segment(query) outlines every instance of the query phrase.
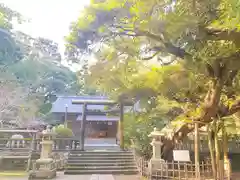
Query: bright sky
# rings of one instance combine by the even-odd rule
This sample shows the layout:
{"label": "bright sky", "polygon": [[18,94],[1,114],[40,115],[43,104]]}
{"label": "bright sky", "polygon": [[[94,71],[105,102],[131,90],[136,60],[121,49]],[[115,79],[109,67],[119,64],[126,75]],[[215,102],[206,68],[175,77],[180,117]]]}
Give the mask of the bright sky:
{"label": "bright sky", "polygon": [[55,41],[60,44],[61,52],[64,48],[64,43],[63,38],[68,34],[69,30],[69,26],[71,22],[76,20],[84,6],[89,3],[89,0],[0,0],[0,3],[3,3],[12,9],[17,11],[26,17],[31,19],[31,23],[27,24],[18,25],[16,28],[34,37],[39,36],[51,39]]}

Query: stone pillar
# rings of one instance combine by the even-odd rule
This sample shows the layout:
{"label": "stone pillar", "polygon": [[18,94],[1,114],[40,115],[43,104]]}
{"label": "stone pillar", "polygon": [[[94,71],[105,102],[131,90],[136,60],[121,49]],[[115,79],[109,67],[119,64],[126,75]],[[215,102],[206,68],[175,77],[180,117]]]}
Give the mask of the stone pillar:
{"label": "stone pillar", "polygon": [[151,143],[153,152],[152,158],[150,159],[149,166],[149,171],[152,173],[156,171],[156,170],[165,169],[166,163],[165,165],[165,161],[161,158],[162,151],[161,153],[161,148],[163,144],[162,140],[163,136],[163,134],[156,128],[154,128],[154,131],[150,133],[149,137],[153,138]]}

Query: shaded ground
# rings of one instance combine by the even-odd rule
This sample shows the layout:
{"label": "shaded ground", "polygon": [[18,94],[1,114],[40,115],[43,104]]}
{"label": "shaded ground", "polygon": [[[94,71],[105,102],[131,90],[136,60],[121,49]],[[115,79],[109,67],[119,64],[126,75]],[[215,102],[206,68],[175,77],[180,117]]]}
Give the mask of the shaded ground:
{"label": "shaded ground", "polygon": [[232,180],[240,180],[240,172],[233,172],[232,176]]}
{"label": "shaded ground", "polygon": [[[63,172],[59,172],[57,176],[56,180],[141,180],[141,178],[135,175],[118,175],[110,177],[112,176],[110,175],[64,175]],[[13,177],[8,176],[4,177],[0,177],[1,180],[26,180],[29,178],[23,176],[19,176]]]}

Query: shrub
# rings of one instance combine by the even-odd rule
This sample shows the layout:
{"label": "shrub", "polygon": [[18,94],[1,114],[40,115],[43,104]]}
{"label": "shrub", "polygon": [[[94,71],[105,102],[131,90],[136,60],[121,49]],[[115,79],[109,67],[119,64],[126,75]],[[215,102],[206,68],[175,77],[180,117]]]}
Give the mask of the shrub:
{"label": "shrub", "polygon": [[73,133],[71,129],[69,128],[64,127],[64,125],[60,124],[62,125],[60,125],[53,127],[53,131],[57,134],[57,137],[72,137],[73,135]]}

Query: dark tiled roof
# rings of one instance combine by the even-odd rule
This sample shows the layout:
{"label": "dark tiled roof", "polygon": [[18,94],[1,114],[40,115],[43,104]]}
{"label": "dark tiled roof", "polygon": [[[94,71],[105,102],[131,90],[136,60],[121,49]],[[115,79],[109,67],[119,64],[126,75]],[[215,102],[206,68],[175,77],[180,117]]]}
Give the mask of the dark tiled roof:
{"label": "dark tiled roof", "polygon": [[[56,113],[64,113],[66,110],[66,104],[68,108],[67,109],[68,113],[82,113],[82,105],[76,105],[72,104],[72,100],[77,100],[81,99],[90,100],[108,100],[110,99],[104,96],[58,96],[57,100],[53,103],[52,107],[51,112]],[[88,105],[88,109],[93,110],[104,110],[104,105]]]}
{"label": "dark tiled roof", "polygon": [[[119,121],[120,119],[120,117],[118,116],[113,116],[99,115],[87,115],[86,118],[87,121]],[[79,121],[83,120],[82,119],[82,115],[79,115],[76,120]]]}
{"label": "dark tiled roof", "polygon": [[[52,104],[52,107],[51,112],[54,113],[65,113],[66,109],[66,104],[68,108],[68,113],[82,113],[82,105],[78,104],[72,104],[72,100],[84,100],[82,99],[89,100],[110,100],[108,97],[104,96],[58,96],[57,100]],[[105,107],[105,105],[88,105],[88,109],[91,110],[101,110],[103,111]],[[138,101],[134,106],[134,110],[137,111],[141,111],[140,105]],[[124,108],[124,112],[128,112],[132,110],[132,107],[130,106],[125,106]]]}

